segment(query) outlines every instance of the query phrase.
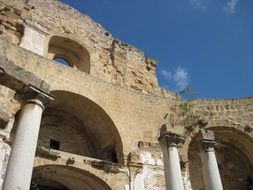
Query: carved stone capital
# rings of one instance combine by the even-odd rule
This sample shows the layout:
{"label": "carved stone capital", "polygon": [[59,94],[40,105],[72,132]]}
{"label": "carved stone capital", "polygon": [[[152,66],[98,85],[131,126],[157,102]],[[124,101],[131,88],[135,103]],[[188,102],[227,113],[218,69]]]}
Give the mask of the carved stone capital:
{"label": "carved stone capital", "polygon": [[181,144],[179,143],[183,143],[185,140],[185,138],[181,136],[174,133],[166,132],[168,133],[165,133],[158,138],[158,140],[162,147],[163,146],[169,147],[171,146],[175,146],[177,147]]}
{"label": "carved stone capital", "polygon": [[213,151],[214,151],[214,148],[216,144],[214,133],[213,131],[204,129],[201,129],[201,130],[198,136],[199,139],[200,149],[208,152]]}
{"label": "carved stone capital", "polygon": [[31,85],[26,85],[21,91],[17,92],[15,96],[16,96],[17,99],[23,102],[31,102],[39,105],[43,107],[51,101],[53,101],[55,99],[54,96],[51,95]]}
{"label": "carved stone capital", "polygon": [[200,143],[202,150],[209,152],[214,151],[214,148],[216,144],[216,141],[212,140],[201,140]]}

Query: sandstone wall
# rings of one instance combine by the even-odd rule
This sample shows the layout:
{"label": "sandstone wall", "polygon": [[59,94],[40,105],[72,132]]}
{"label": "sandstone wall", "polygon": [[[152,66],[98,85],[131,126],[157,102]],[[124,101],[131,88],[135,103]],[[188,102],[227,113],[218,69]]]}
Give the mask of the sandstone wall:
{"label": "sandstone wall", "polygon": [[[51,84],[51,91],[63,90],[76,93],[88,98],[97,104],[101,106],[114,122],[122,140],[125,160],[131,163],[139,163],[137,170],[135,164],[129,166],[134,171],[132,175],[136,179],[135,186],[143,186],[144,189],[150,187],[150,189],[156,187],[160,189],[164,188],[164,181],[162,180],[163,170],[161,152],[157,140],[161,126],[167,125],[168,129],[182,134],[182,128],[172,128],[169,124],[167,116],[171,111],[171,106],[175,105],[178,100],[175,96],[168,96],[169,94],[162,94],[159,96],[154,96],[138,93],[133,90],[115,85],[98,78],[66,66],[58,64],[52,61],[14,45],[6,43],[4,39],[1,40],[0,50],[9,60],[31,72],[43,80]],[[196,111],[208,120],[208,124],[207,129],[220,128],[222,132],[216,131],[217,135],[221,138],[232,140],[229,136],[233,135],[235,142],[239,145],[246,156],[252,163],[252,148],[248,148],[252,146],[252,98],[235,100],[198,100],[194,102]],[[198,130],[197,128],[191,133],[183,133],[188,134],[185,145],[181,150],[182,155],[186,154],[188,158],[188,148],[191,141]],[[243,141],[239,140],[242,136],[235,133],[226,133],[226,128],[240,131],[247,137]],[[188,178],[189,173],[186,168],[185,177],[185,183],[189,183]],[[148,178],[155,180],[150,184]]]}
{"label": "sandstone wall", "polygon": [[[155,141],[159,133],[159,128],[163,125],[165,121],[163,117],[169,110],[169,101],[175,99],[174,95],[166,98],[163,96],[150,96],[140,93],[138,93],[128,88],[124,88],[117,85],[106,82],[101,79],[63,65],[58,64],[54,62],[11,44],[6,43],[3,41],[0,45],[1,52],[6,56],[8,60],[12,60],[16,64],[33,73],[37,76],[51,85],[51,91],[63,90],[79,94],[90,99],[91,100],[102,107],[105,111],[111,117],[120,133],[126,152],[130,152],[137,148],[138,141],[143,140]],[[137,134],[135,129],[140,129]]]}
{"label": "sandstone wall", "polygon": [[[166,121],[164,118],[169,109],[170,101],[176,98],[168,93],[161,94],[160,96],[149,96],[145,94],[139,93],[126,87],[125,88],[118,85],[112,84],[98,78],[74,69],[57,63],[12,44],[9,44],[7,40],[2,39],[2,43],[0,43],[0,52],[2,52],[1,56],[6,56],[5,58],[10,61],[13,61],[24,69],[33,73],[38,77],[51,85],[51,91],[63,90],[79,94],[91,100],[102,108],[111,118],[118,130],[122,141],[125,160],[125,162],[130,159],[134,163],[139,163],[137,177],[134,172],[132,174],[136,184],[151,189],[155,187],[160,189],[164,188],[164,181],[162,173],[163,173],[160,148],[156,143],[160,128]],[[139,145],[140,141],[150,143],[153,151],[140,149]],[[137,155],[135,160],[128,154]],[[73,132],[69,131],[69,133],[66,133],[66,138]],[[11,110],[10,114],[14,115],[15,110]],[[135,166],[129,166],[135,171]],[[149,183],[151,177],[153,183]],[[142,165],[148,165],[144,167],[144,169]],[[138,181],[141,177],[141,182]],[[3,97],[3,103],[5,100]]]}
{"label": "sandstone wall", "polygon": [[[122,146],[122,161],[117,164],[108,163],[103,161],[84,157],[94,155],[95,153],[87,154],[89,145],[83,138],[79,130],[73,128],[78,125],[81,129],[83,127],[77,123],[63,120],[59,122],[67,132],[56,129],[53,133],[49,127],[58,121],[57,114],[53,113],[54,117],[48,119],[45,115],[42,124],[40,138],[47,141],[54,136],[55,131],[59,132],[61,139],[67,139],[64,150],[54,153],[47,150],[37,152],[35,167],[41,167],[49,165],[69,166],[70,171],[88,172],[106,182],[114,190],[148,190],[165,190],[165,185],[163,171],[163,160],[161,151],[157,140],[162,126],[175,133],[185,136],[186,140],[180,150],[182,170],[186,189],[195,189],[199,190],[204,188],[197,148],[192,143],[200,129],[199,125],[190,129],[185,126],[172,125],[170,115],[174,114],[175,108],[181,101],[179,97],[172,93],[160,89],[155,74],[157,62],[145,56],[143,52],[115,38],[101,26],[93,21],[89,17],[78,12],[72,8],[57,1],[51,0],[30,0],[26,3],[22,1],[1,1],[0,2],[0,60],[19,66],[50,85],[51,93],[69,92],[83,98],[75,100],[88,101],[95,105],[97,109],[91,109],[90,104],[74,103],[79,109],[75,109],[61,101],[63,112],[68,108],[73,117],[89,124],[96,124],[96,137],[99,145],[108,143],[110,145],[114,143],[110,135],[118,135]],[[195,113],[209,122],[204,128],[214,130],[217,141],[217,155],[220,169],[225,189],[238,189],[238,187],[249,187],[246,181],[247,176],[252,177],[253,149],[253,98],[245,98],[241,99],[207,100],[197,100],[193,101]],[[57,63],[48,57],[48,44],[52,36],[60,36],[71,39],[77,42],[90,53],[90,72],[86,73],[74,68]],[[6,128],[9,119],[14,118],[22,104],[14,98],[15,92],[5,86],[0,86],[0,134],[6,135],[7,140],[12,124]],[[9,152],[8,146],[1,142],[1,166],[5,169]],[[77,148],[73,139],[78,139],[85,147]],[[89,116],[88,121],[80,120],[82,115]],[[110,122],[115,131],[110,131],[110,127],[106,126]],[[88,136],[95,139],[93,130]],[[75,102],[65,97],[66,102]],[[97,110],[102,110],[104,115],[100,115]],[[238,171],[237,174],[229,175],[234,171]],[[71,112],[78,110],[82,113]],[[65,118],[72,118],[69,114]],[[62,108],[59,104],[57,108]],[[2,168],[2,178],[4,173]]]}
{"label": "sandstone wall", "polygon": [[[216,147],[216,153],[218,165],[224,189],[249,189],[253,187],[251,181],[253,174],[253,156],[253,137],[253,98],[244,98],[240,99],[231,99],[209,100],[199,100],[192,102],[195,106],[196,112],[208,121],[206,128],[214,131],[217,144]],[[197,190],[204,189],[203,177],[200,158],[199,155],[199,148],[192,143],[199,129],[198,127],[190,133],[186,139],[186,143],[182,149],[182,155],[187,154],[188,160],[186,165],[189,164],[186,168],[185,174],[188,175],[191,180],[192,188]]]}
{"label": "sandstone wall", "polygon": [[49,41],[52,36],[62,36],[75,41],[87,49],[90,55],[90,61],[91,65],[90,74],[109,82],[123,86],[126,86],[139,92],[150,94],[159,94],[160,91],[155,73],[157,62],[152,59],[145,56],[143,52],[130,45],[115,38],[99,24],[92,21],[90,17],[82,14],[70,7],[54,0],[30,0],[22,6],[6,5],[1,1],[0,32],[10,38],[11,41],[21,45],[23,47],[38,54],[43,55],[47,57],[48,45]]}

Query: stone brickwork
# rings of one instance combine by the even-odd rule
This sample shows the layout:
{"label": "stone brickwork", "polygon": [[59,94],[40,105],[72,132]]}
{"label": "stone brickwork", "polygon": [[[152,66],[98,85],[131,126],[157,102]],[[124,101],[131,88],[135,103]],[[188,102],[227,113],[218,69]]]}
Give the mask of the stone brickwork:
{"label": "stone brickwork", "polygon": [[[198,137],[200,129],[213,130],[217,144],[215,148],[218,166],[224,189],[234,190],[252,188],[253,176],[253,98],[210,100],[192,100],[194,114],[199,115],[202,120],[191,126],[183,126],[173,120],[179,117],[176,110],[182,101],[178,95],[159,88],[155,72],[158,63],[147,56],[141,51],[130,45],[115,38],[100,25],[96,23],[89,17],[80,13],[68,6],[54,0],[0,1],[0,49],[0,67],[6,70],[5,74],[0,73],[0,136],[3,140],[0,144],[0,161],[2,180],[4,175],[9,155],[8,146],[12,147],[13,138],[9,138],[10,128],[14,134],[20,117],[19,111],[23,109],[25,102],[16,98],[24,86],[31,85],[56,97],[54,101],[45,106],[45,110],[42,116],[39,141],[34,164],[33,182],[51,185],[52,188],[76,190],[84,189],[129,190],[165,190],[164,161],[158,138],[162,133],[173,133],[182,137],[186,140],[177,147],[179,155],[184,189],[200,190],[205,189]],[[71,60],[77,60],[68,65],[60,64],[53,60],[54,56]],[[84,52],[88,53],[84,58],[79,56],[78,46]],[[58,142],[57,148],[50,145],[52,140]],[[67,52],[63,44],[72,44]],[[84,67],[80,64],[90,64],[85,70],[79,69]]]}
{"label": "stone brickwork", "polygon": [[253,118],[252,120],[253,111],[252,98],[243,98],[241,99],[232,99],[210,100],[199,100],[195,102],[197,106],[196,107],[196,111],[201,112],[201,113],[209,122],[208,126],[234,126],[243,131],[245,131],[244,128],[247,125],[252,126],[253,124]]}
{"label": "stone brickwork", "polygon": [[23,21],[22,20],[22,16],[26,14],[29,9],[29,7],[25,7],[23,11],[21,4],[16,2],[17,3],[12,2],[7,4],[1,1],[0,2],[0,34],[5,35],[8,39],[14,43],[19,44],[23,35],[24,31]]}
{"label": "stone brickwork", "polygon": [[[20,104],[14,98],[14,94],[16,93],[12,90],[3,86],[0,86],[1,91],[0,94],[0,103],[1,111],[4,112],[3,114],[2,112],[2,118],[4,114],[5,112],[7,115],[11,116],[15,115],[15,114],[20,108]],[[7,121],[3,124],[7,124],[8,121]],[[1,128],[4,128],[4,126],[1,126]]]}
{"label": "stone brickwork", "polygon": [[16,43],[21,43],[21,46],[38,54],[47,56],[48,52],[48,42],[52,36],[63,36],[74,40],[87,49],[90,55],[91,68],[90,73],[92,75],[110,82],[123,86],[127,86],[137,91],[149,94],[156,94],[160,92],[157,80],[155,76],[156,61],[149,58],[141,51],[132,46],[114,38],[113,36],[100,25],[91,20],[88,16],[81,14],[70,7],[53,0],[44,1],[30,0],[25,4],[21,10],[14,7],[8,7],[9,14],[5,10],[7,9],[2,2],[3,11],[1,28],[3,32],[11,36]]}

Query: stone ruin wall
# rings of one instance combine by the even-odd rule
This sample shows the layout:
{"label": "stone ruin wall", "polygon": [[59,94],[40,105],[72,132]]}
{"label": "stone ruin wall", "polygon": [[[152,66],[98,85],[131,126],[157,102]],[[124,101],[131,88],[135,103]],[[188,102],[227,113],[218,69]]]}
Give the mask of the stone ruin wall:
{"label": "stone ruin wall", "polygon": [[53,0],[49,0],[45,1],[41,0],[30,0],[22,5],[20,1],[19,6],[13,5],[6,6],[3,2],[0,5],[1,14],[0,15],[0,20],[1,26],[0,31],[13,42],[27,49],[42,55],[46,55],[47,51],[46,46],[51,36],[63,36],[78,42],[86,48],[90,54],[91,67],[90,74],[97,77],[112,83],[117,84],[123,87],[128,87],[142,93],[151,94],[159,94],[160,92],[155,74],[155,70],[157,65],[156,61],[145,56],[143,52],[130,45],[115,38],[100,25],[91,20],[91,18],[78,12],[70,7]]}
{"label": "stone ruin wall", "polygon": [[[85,74],[80,76],[80,71],[70,70],[64,66],[55,64],[51,61],[32,53],[25,57],[27,50],[21,49],[14,45],[5,45],[8,43],[2,43],[1,51],[5,52],[8,59],[23,67],[27,70],[39,76],[52,85],[52,90],[66,90],[81,94],[90,98],[106,109],[116,124],[120,133],[124,147],[124,154],[130,163],[138,163],[137,166],[132,166],[133,174],[136,178],[135,185],[145,189],[157,187],[159,189],[164,188],[162,157],[159,146],[157,142],[160,127],[165,124],[170,127],[168,122],[164,116],[170,112],[169,110],[171,106],[169,102],[177,101],[177,99],[161,97],[149,96],[126,90],[121,89],[117,86],[92,77]],[[226,126],[238,129],[248,134],[252,137],[252,131],[245,126],[252,126],[252,98],[247,99],[231,100],[198,100],[194,102],[196,110],[206,117],[209,123],[207,127],[213,127]],[[17,102],[13,100],[14,92],[4,87],[2,89],[3,96],[8,97],[12,103],[6,104],[6,99],[2,96],[2,105],[11,110],[6,112],[14,114],[19,108]],[[181,150],[181,154],[188,153],[188,145],[186,148]],[[173,131],[181,133],[182,129],[170,129]],[[46,163],[42,160],[37,161],[42,165]],[[186,170],[186,180],[189,174]],[[14,109],[12,109],[9,105],[13,105]],[[134,132],[137,127],[138,133]],[[58,73],[56,78],[54,73]],[[61,81],[65,81],[63,85]],[[152,178],[153,182],[149,182]]]}
{"label": "stone ruin wall", "polygon": [[[186,189],[192,189],[188,177],[192,177],[193,189],[203,189],[203,183],[195,173],[201,173],[200,165],[193,149],[189,148],[191,141],[199,130],[187,131],[183,128],[173,128],[165,116],[171,113],[170,106],[181,100],[177,96],[159,88],[155,74],[156,62],[145,56],[142,52],[131,46],[116,39],[98,24],[94,22],[87,16],[79,13],[73,9],[56,1],[29,0],[27,4],[23,4],[21,1],[15,2],[10,6],[6,6],[6,1],[0,3],[0,58],[12,62],[35,75],[50,85],[51,91],[63,90],[82,95],[90,99],[103,108],[112,119],[116,126],[122,140],[125,165],[120,169],[106,171],[104,164],[99,170],[88,161],[83,165],[83,158],[77,157],[74,167],[91,172],[105,181],[115,190],[126,190],[131,186],[135,189],[142,190],[165,190],[162,155],[157,140],[161,126],[166,125],[169,130],[186,136],[186,143],[181,149],[182,160]],[[244,168],[251,167],[253,151],[252,143],[253,132],[253,98],[234,100],[198,100],[194,101],[196,112],[201,114],[208,122],[207,128],[218,129],[216,133],[221,138],[227,139],[243,150],[247,161],[242,162]],[[58,64],[44,57],[46,55],[45,48],[51,35],[61,35],[76,40],[89,50],[91,61],[91,69],[89,74]],[[5,113],[12,119],[20,108],[20,103],[14,99],[15,92],[1,85],[0,90],[0,98],[1,118]],[[35,162],[36,167],[48,164],[54,164],[65,165],[69,157],[67,153],[63,155],[55,161],[49,160],[43,156],[37,155]],[[3,147],[0,158],[0,162],[4,163],[0,173],[3,177],[10,149],[7,144],[1,143]],[[223,158],[228,160],[228,164],[224,166],[224,175],[230,172],[229,167],[234,164],[226,157],[231,157],[230,152]],[[238,183],[233,183],[229,186],[229,180],[225,178],[225,187],[236,190]],[[226,128],[240,131],[243,135],[239,136],[232,132],[226,135]],[[232,181],[245,175],[241,170],[237,176],[232,176]],[[42,43],[34,44],[35,39]],[[237,156],[234,160],[240,160]],[[117,180],[120,176],[121,181]]]}
{"label": "stone ruin wall", "polygon": [[[253,114],[253,98],[243,98],[239,99],[227,99],[205,100],[197,100],[193,102],[195,106],[196,113],[200,114],[202,118],[205,118],[208,122],[206,128],[213,130],[217,141],[216,150],[216,155],[224,189],[248,189],[252,188],[251,177],[253,174],[253,156]],[[198,154],[198,150],[195,145],[190,145],[192,140],[193,140],[199,129],[195,128],[188,136],[182,150],[182,155],[186,157],[187,162],[185,170],[185,173],[191,177],[192,189],[204,189],[203,177],[202,174],[200,158]]]}
{"label": "stone ruin wall", "polygon": [[19,9],[18,7],[7,4],[3,3],[5,2],[0,1],[0,34],[4,35],[11,41],[16,44],[19,44],[21,39],[24,32],[24,27],[21,18],[22,14],[25,15],[28,11],[28,7],[25,7],[24,10]]}
{"label": "stone ruin wall", "polygon": [[[163,96],[158,97],[142,94],[130,89],[121,88],[117,85],[109,83],[76,70],[68,68],[62,65],[56,64],[54,62],[27,51],[14,45],[9,44],[4,39],[0,45],[1,52],[4,52],[4,59],[11,61],[20,66],[51,84],[51,90],[64,90],[83,95],[94,101],[106,110],[116,125],[121,137],[124,148],[124,152],[125,162],[129,159],[134,163],[138,163],[138,166],[131,166],[133,175],[137,175],[134,183],[144,189],[143,183],[150,189],[156,187],[161,189],[164,188],[164,183],[162,166],[161,155],[157,141],[160,126],[165,122],[163,118],[169,108]],[[6,110],[7,113],[14,117],[16,112],[20,107],[19,103],[13,99],[14,93],[12,90],[2,87],[5,97],[8,97],[14,102],[6,104],[4,96],[1,103],[7,107],[10,111]],[[155,155],[152,155],[150,152],[138,147],[139,141],[147,142],[148,144],[153,143]],[[112,187],[120,183],[122,187],[126,185],[124,180],[120,181],[114,180],[110,178],[106,178],[105,182],[111,183]],[[49,162],[42,157],[37,157],[37,166],[44,165]],[[64,163],[68,159],[63,156],[62,161],[57,161],[57,163]],[[101,177],[103,180],[109,174],[102,172]],[[97,176],[97,171],[88,164],[91,167],[90,172],[94,172]],[[84,167],[77,160],[76,167]],[[175,98],[172,96],[167,96],[168,99]],[[137,153],[138,161],[134,158]],[[116,178],[122,174],[118,173],[115,177]],[[156,111],[161,110],[162,114]],[[133,129],[138,129],[138,133]],[[149,182],[152,177],[152,183]],[[11,109],[12,105],[15,109]],[[125,178],[128,176],[124,174]],[[143,165],[145,166],[143,170]]]}

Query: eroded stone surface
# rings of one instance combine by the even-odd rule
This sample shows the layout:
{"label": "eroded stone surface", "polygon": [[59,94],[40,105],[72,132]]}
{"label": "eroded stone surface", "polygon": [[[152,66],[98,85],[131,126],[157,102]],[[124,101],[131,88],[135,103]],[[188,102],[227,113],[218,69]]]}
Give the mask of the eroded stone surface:
{"label": "eroded stone surface", "polygon": [[[80,13],[72,8],[57,1],[48,0],[9,1],[1,0],[0,5],[0,67],[13,68],[15,72],[9,72],[6,80],[1,80],[0,93],[0,120],[5,122],[0,127],[4,131],[9,118],[16,118],[13,131],[18,120],[22,102],[16,101],[15,94],[20,85],[32,84],[41,89],[41,80],[49,85],[46,89],[56,96],[56,100],[47,106],[42,118],[40,140],[44,141],[38,146],[48,146],[37,150],[34,173],[35,180],[39,181],[38,177],[47,178],[52,177],[60,188],[68,187],[72,190],[86,185],[80,181],[91,182],[93,189],[101,188],[117,190],[165,190],[164,170],[162,153],[157,139],[160,135],[160,130],[166,130],[185,137],[185,143],[179,146],[180,161],[185,189],[200,190],[204,188],[201,166],[195,139],[201,128],[205,128],[213,131],[218,144],[216,148],[219,167],[224,188],[233,190],[251,188],[253,179],[252,169],[253,161],[253,98],[214,100],[193,100],[194,112],[207,122],[203,125],[197,125],[193,127],[182,126],[174,121],[178,116],[176,107],[181,101],[180,97],[159,87],[155,73],[157,63],[152,58],[148,58],[143,52],[130,45],[115,38],[100,25],[96,23],[88,16]],[[0,150],[0,167],[5,168],[10,149],[3,141]],[[72,54],[60,55],[65,52],[66,45],[57,45],[58,39],[63,39],[75,49]],[[88,51],[87,61],[82,63],[82,58],[78,57],[78,46]],[[69,66],[53,62],[54,56],[61,56],[71,62]],[[50,145],[50,139],[59,142],[59,150],[48,149]],[[90,63],[90,68],[83,71],[78,64]],[[9,78],[18,79],[19,83],[12,83]],[[65,175],[71,175],[74,181],[70,182]],[[58,36],[57,40],[49,41],[54,36]],[[5,169],[1,170],[3,177]]]}

